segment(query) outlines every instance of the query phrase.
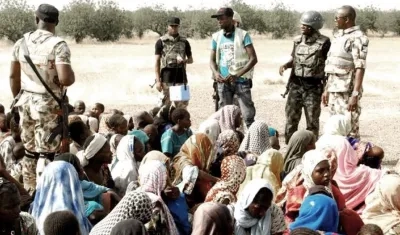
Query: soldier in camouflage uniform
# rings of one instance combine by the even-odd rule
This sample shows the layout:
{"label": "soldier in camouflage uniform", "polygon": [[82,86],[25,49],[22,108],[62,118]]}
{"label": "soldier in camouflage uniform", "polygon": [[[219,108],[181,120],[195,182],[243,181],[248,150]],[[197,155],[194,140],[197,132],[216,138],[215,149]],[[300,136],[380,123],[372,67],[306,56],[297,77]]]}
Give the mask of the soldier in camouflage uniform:
{"label": "soldier in camouflage uniform", "polygon": [[324,105],[329,107],[331,115],[340,114],[351,116],[351,121],[352,129],[349,136],[360,139],[359,128],[359,119],[361,112],[361,107],[359,103],[362,95],[362,83],[365,71],[369,40],[365,34],[360,29],[360,27],[355,25],[356,13],[353,7],[349,6],[342,6],[337,12],[335,19],[338,31],[333,40],[326,63],[325,72],[327,73],[328,79],[322,99]]}
{"label": "soldier in camouflage uniform", "polygon": [[[186,64],[191,64],[193,61],[191,47],[187,39],[179,34],[180,19],[176,17],[171,17],[168,21],[168,32],[157,41],[155,47],[155,54],[156,66],[155,70],[156,76],[156,87],[159,92],[162,92],[162,100],[160,106],[171,104],[169,93],[169,87],[175,85],[180,85],[187,83]],[[179,102],[174,102],[173,105],[178,108],[186,108],[188,104],[188,101],[181,101]]]}
{"label": "soldier in camouflage uniform", "polygon": [[319,135],[319,119],[321,112],[321,96],[323,92],[324,68],[326,58],[331,44],[329,38],[323,35],[319,31],[323,25],[323,19],[320,13],[314,11],[310,11],[303,14],[300,21],[301,25],[302,35],[295,37],[291,60],[280,67],[279,71],[282,77],[283,72],[288,68],[292,68],[289,83],[289,93],[285,109],[286,117],[285,139],[286,145],[293,134],[298,128],[302,113],[302,109],[304,108],[307,126],[307,130],[312,131],[317,138]]}
{"label": "soldier in camouflage uniform", "polygon": [[71,85],[75,82],[75,78],[70,59],[71,54],[69,48],[64,40],[54,35],[58,19],[59,12],[54,6],[46,4],[41,4],[36,12],[36,22],[38,29],[33,32],[26,33],[23,38],[17,41],[13,49],[10,80],[10,84],[13,95],[17,101],[14,107],[18,108],[20,117],[21,137],[26,150],[25,155],[22,161],[23,168],[22,173],[25,188],[32,193],[35,190],[37,174],[42,173],[37,171],[37,164],[44,166],[46,161],[53,158],[55,153],[59,151],[61,139],[60,135],[49,143],[44,140],[52,133],[54,128],[58,125],[58,112],[60,108],[55,99],[50,95],[24,57],[26,50],[44,81],[50,88],[60,99],[66,87]]}

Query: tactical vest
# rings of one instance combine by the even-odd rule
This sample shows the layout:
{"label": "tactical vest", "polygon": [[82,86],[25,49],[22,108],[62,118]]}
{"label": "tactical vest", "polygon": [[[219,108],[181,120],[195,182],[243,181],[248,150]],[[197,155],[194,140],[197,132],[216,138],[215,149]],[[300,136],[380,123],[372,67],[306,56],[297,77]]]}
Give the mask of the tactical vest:
{"label": "tactical vest", "polygon": [[182,59],[186,58],[185,46],[186,48],[186,41],[187,41],[185,37],[179,36],[175,38],[169,35],[165,35],[160,38],[162,42],[163,48],[161,58],[161,69],[166,68],[174,68],[181,67],[184,65],[182,64],[178,64],[177,59],[179,55]]}
{"label": "tactical vest", "polygon": [[[242,29],[235,27],[234,42],[234,63],[228,67],[230,74],[235,75],[247,64],[249,60],[249,56],[247,53],[243,44],[244,40],[245,37],[247,32]],[[220,49],[221,37],[223,37],[224,31],[225,30],[220,30],[212,35],[213,40],[215,41],[217,45],[216,50],[216,64],[219,65],[220,55]],[[242,78],[251,79],[253,78],[254,68],[253,66],[246,74],[245,74],[241,76]]]}
{"label": "tactical vest", "polygon": [[[354,70],[355,66],[351,52],[351,50],[347,51],[345,49],[346,44],[349,39],[355,37],[354,32],[346,34],[344,34],[341,36],[335,37],[332,42],[326,63],[325,72],[331,74],[348,74],[349,72]],[[357,30],[359,35],[363,35],[363,33],[359,30]]]}
{"label": "tactical vest", "polygon": [[325,59],[322,50],[323,45],[329,40],[329,38],[321,34],[316,37],[315,41],[311,42],[307,42],[304,35],[297,36],[294,41],[295,45],[294,54],[295,52],[294,65],[294,72],[295,76],[306,78],[308,77],[317,78],[324,78],[324,73]]}
{"label": "tactical vest", "polygon": [[[57,71],[55,65],[55,52],[54,47],[61,42],[65,41],[64,40],[51,34],[47,35],[43,35],[37,38],[31,38],[32,32],[24,34],[24,36],[27,47],[29,51],[29,55],[33,63],[36,67],[41,76],[44,81],[56,95],[61,95],[63,89],[59,82],[58,77]],[[46,89],[41,82],[37,76],[24,57],[24,52],[20,45],[18,53],[18,56],[22,71],[21,78],[22,89],[31,92],[43,94],[48,93]]]}

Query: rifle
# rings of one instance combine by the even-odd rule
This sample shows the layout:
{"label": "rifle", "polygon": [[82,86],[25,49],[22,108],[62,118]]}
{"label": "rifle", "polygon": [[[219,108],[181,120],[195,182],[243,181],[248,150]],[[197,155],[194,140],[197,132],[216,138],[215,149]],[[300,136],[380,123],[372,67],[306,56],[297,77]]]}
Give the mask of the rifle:
{"label": "rifle", "polygon": [[294,68],[291,68],[291,72],[287,83],[286,85],[286,89],[284,94],[281,94],[281,95],[284,99],[288,94],[290,90],[290,85],[292,81],[294,74]]}
{"label": "rifle", "polygon": [[219,109],[219,102],[220,98],[218,92],[218,83],[214,80],[213,84],[214,94],[213,93],[212,97],[214,101],[215,107],[215,111],[218,111]]}
{"label": "rifle", "polygon": [[68,104],[66,95],[67,91],[66,90],[61,98],[57,97],[43,79],[37,69],[30,57],[26,42],[24,37],[21,43],[22,49],[24,53],[24,57],[42,84],[50,95],[55,99],[61,109],[56,113],[58,116],[59,124],[52,130],[50,135],[45,138],[46,143],[51,143],[58,135],[62,136],[61,140],[60,153],[65,153],[69,152],[69,141],[68,118]]}
{"label": "rifle", "polygon": [[20,118],[19,112],[17,108],[15,106],[16,104],[19,100],[23,92],[22,88],[19,93],[14,97],[13,101],[10,106],[10,111],[12,118],[16,124],[19,124]]}

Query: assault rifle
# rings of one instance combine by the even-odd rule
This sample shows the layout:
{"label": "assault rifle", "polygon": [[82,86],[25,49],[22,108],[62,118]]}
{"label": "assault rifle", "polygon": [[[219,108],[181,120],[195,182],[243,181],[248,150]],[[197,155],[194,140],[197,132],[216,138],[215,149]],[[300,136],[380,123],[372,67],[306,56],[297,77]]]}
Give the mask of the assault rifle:
{"label": "assault rifle", "polygon": [[215,107],[215,111],[218,111],[219,109],[219,102],[220,98],[218,92],[218,85],[217,81],[213,80],[213,86],[214,92],[212,96],[212,97],[214,101]]}
{"label": "assault rifle", "polygon": [[286,89],[284,94],[281,94],[281,95],[284,99],[288,94],[290,90],[290,85],[293,79],[294,73],[294,68],[291,68],[291,72],[286,85]]}
{"label": "assault rifle", "polygon": [[59,124],[52,130],[50,135],[45,138],[46,143],[51,143],[59,135],[61,135],[61,140],[60,153],[65,153],[69,152],[69,141],[68,118],[68,107],[69,103],[67,102],[66,89],[61,98],[57,97],[43,79],[37,69],[30,57],[28,49],[26,44],[25,37],[21,43],[22,49],[24,53],[24,57],[34,72],[49,94],[55,99],[59,106],[61,110],[56,111],[58,118]]}

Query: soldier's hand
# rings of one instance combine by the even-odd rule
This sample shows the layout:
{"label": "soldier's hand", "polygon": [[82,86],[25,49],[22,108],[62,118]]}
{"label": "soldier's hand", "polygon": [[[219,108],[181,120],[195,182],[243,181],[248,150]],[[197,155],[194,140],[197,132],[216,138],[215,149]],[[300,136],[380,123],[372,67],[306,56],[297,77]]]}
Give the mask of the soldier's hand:
{"label": "soldier's hand", "polygon": [[350,97],[348,104],[348,111],[351,112],[356,110],[357,108],[358,102],[358,98],[356,97]]}
{"label": "soldier's hand", "polygon": [[159,82],[159,80],[156,84],[156,89],[160,92],[162,92],[162,82]]}
{"label": "soldier's hand", "polygon": [[285,65],[281,65],[283,66],[280,66],[279,71],[280,76],[283,76],[284,71],[287,69]]}
{"label": "soldier's hand", "polygon": [[327,91],[325,91],[322,95],[322,103],[326,108],[328,105],[329,99],[329,95]]}

